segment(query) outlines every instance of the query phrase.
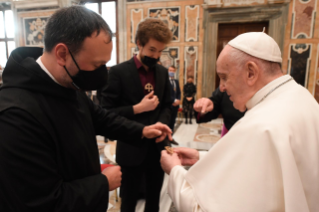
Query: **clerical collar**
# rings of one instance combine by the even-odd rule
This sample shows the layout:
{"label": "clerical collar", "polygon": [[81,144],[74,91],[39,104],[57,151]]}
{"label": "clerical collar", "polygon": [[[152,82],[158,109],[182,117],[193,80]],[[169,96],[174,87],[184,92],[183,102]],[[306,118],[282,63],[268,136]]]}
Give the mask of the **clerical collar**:
{"label": "clerical collar", "polygon": [[262,88],[257,92],[255,94],[246,104],[246,108],[249,110],[262,101],[263,99],[264,98],[272,94],[270,93],[276,90],[274,89],[276,89],[283,85],[287,82],[291,80],[293,78],[289,75],[284,75],[272,81]]}
{"label": "clerical collar", "polygon": [[41,57],[41,55],[36,61],[44,72],[47,74],[48,74],[49,77],[55,82],[60,85],[61,84],[57,82],[57,81],[53,76],[44,65],[42,62]]}

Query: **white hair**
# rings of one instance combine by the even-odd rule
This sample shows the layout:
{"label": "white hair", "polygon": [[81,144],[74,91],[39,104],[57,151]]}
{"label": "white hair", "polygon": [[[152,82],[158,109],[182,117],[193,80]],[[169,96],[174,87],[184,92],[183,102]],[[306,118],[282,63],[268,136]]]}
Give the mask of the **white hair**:
{"label": "white hair", "polygon": [[248,61],[251,61],[255,63],[266,73],[271,74],[269,75],[277,74],[279,71],[282,72],[281,68],[281,64],[276,62],[267,61],[250,55],[242,51],[232,47],[229,51],[228,54],[231,59],[231,60],[235,61],[237,68],[240,69],[244,67]]}

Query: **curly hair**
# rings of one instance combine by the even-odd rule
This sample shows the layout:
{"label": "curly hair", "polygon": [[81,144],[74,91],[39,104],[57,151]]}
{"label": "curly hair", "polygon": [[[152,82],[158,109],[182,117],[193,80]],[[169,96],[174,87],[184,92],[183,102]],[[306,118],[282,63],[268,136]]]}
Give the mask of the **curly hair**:
{"label": "curly hair", "polygon": [[143,21],[139,23],[135,38],[135,41],[136,45],[138,40],[140,44],[142,46],[144,46],[147,42],[148,44],[149,39],[152,38],[160,42],[167,44],[172,40],[172,33],[168,27],[164,22],[159,19],[152,18],[148,18]]}

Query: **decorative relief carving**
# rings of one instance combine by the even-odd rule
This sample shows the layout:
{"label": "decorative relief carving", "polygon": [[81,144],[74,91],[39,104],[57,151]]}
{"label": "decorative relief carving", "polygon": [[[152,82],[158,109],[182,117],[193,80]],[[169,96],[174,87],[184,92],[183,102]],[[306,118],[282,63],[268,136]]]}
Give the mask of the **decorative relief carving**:
{"label": "decorative relief carving", "polygon": [[179,47],[166,47],[162,53],[160,59],[161,62],[164,67],[168,68],[173,65],[178,69],[179,65]]}
{"label": "decorative relief carving", "polygon": [[264,4],[265,2],[265,0],[223,0],[224,6],[235,5],[249,5],[255,3],[260,4]]}
{"label": "decorative relief carving", "polygon": [[179,42],[179,37],[180,13],[180,7],[165,7],[163,8],[149,8],[148,15],[150,17],[156,18],[160,19],[166,23],[173,34],[173,41]]}
{"label": "decorative relief carving", "polygon": [[310,66],[311,50],[312,44],[291,44],[290,47],[289,55],[288,60],[288,73],[293,77],[296,82],[305,87],[307,87],[308,83],[308,77]]}
{"label": "decorative relief carving", "polygon": [[185,40],[186,42],[197,41],[199,40],[199,5],[191,5],[185,7],[185,17],[186,21],[185,28]]}
{"label": "decorative relief carving", "polygon": [[131,43],[135,43],[135,36],[138,25],[143,19],[143,9],[131,9],[131,30],[130,28],[131,32]]}
{"label": "decorative relief carving", "polygon": [[291,38],[294,39],[299,39],[312,38],[313,36],[314,27],[316,11],[316,0],[293,0],[292,24]]}
{"label": "decorative relief carving", "polygon": [[187,77],[189,76],[193,76],[194,78],[194,84],[197,84],[197,80],[198,64],[198,47],[196,46],[188,46],[190,47],[185,47],[185,51],[184,56],[185,60],[184,71],[184,83],[188,82],[187,81]]}

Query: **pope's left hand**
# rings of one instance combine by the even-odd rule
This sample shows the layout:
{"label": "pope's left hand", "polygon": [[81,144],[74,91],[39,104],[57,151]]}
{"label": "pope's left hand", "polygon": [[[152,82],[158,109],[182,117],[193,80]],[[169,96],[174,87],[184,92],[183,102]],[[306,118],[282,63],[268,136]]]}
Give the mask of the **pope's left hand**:
{"label": "pope's left hand", "polygon": [[178,153],[169,154],[166,150],[162,150],[161,154],[161,158],[160,163],[161,161],[161,166],[165,173],[170,174],[171,171],[175,166],[180,165],[181,165],[181,162],[177,154]]}

